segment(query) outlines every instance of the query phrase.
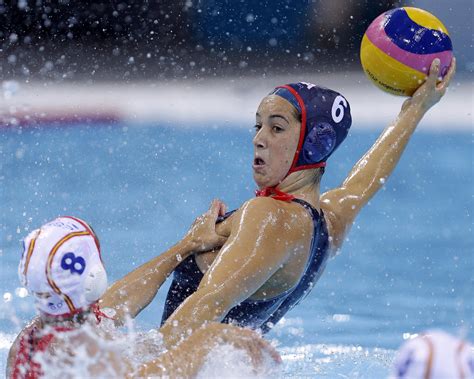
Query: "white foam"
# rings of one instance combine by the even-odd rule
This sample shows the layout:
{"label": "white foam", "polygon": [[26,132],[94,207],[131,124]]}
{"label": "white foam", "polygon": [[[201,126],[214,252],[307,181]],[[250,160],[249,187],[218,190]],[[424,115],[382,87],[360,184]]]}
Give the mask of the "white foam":
{"label": "white foam", "polygon": [[218,346],[210,352],[206,360],[197,377],[198,379],[225,378],[235,378],[233,377],[258,379],[269,378],[273,378],[280,373],[282,368],[275,365],[270,357],[266,357],[259,371],[255,372],[252,368],[252,364],[250,358],[247,353],[230,345],[224,344]]}

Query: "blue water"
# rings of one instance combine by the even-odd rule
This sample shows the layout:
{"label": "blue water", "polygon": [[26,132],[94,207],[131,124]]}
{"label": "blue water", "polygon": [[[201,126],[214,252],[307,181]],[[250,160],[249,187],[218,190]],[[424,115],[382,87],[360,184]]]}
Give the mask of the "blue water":
{"label": "blue water", "polygon": [[[277,341],[284,356],[286,376],[356,377],[377,378],[386,376],[395,349],[403,342],[403,333],[415,333],[435,327],[473,338],[474,239],[473,226],[473,135],[466,132],[454,134],[415,133],[398,167],[383,189],[360,214],[339,256],[330,262],[323,276],[310,296],[287,315],[286,320],[267,337]],[[0,130],[0,296],[0,368],[2,373],[9,342],[22,324],[33,316],[34,311],[29,298],[22,298],[15,292],[19,285],[16,271],[21,249],[20,240],[29,231],[59,215],[75,215],[90,222],[100,237],[109,278],[115,280],[167,248],[183,235],[196,216],[205,211],[212,198],[220,197],[233,209],[253,195],[251,131],[227,125],[172,128],[168,125],[115,125],[50,127]],[[377,135],[355,129],[330,160],[322,184],[323,191],[337,186],[364,151],[370,147]],[[144,330],[157,326],[165,292],[164,287],[155,302],[138,317],[138,326]]]}

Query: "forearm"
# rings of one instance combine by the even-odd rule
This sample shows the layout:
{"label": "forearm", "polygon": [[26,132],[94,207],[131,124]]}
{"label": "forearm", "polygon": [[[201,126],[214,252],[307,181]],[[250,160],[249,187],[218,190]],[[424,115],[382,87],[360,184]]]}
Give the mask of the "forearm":
{"label": "forearm", "polygon": [[163,340],[166,346],[170,348],[178,343],[183,339],[187,337],[187,333],[196,331],[208,322],[219,322],[224,318],[232,304],[228,302],[226,298],[216,295],[217,294],[199,290],[186,299],[181,305],[169,318],[160,330],[163,336]]}
{"label": "forearm", "polygon": [[393,125],[388,126],[367,153],[357,162],[344,182],[342,187],[355,196],[356,203],[361,206],[368,202],[373,195],[378,191],[393,171],[418,124],[425,113],[424,109],[417,105],[409,104],[403,108]]}
{"label": "forearm", "polygon": [[156,359],[143,365],[129,377],[144,377],[155,376],[162,377],[164,376],[172,378],[177,377],[186,378],[190,378],[195,376],[204,363],[207,356],[211,350],[215,347],[217,341],[215,332],[208,328],[201,328],[194,333],[185,340],[169,349],[166,353],[162,354]]}
{"label": "forearm", "polygon": [[106,307],[113,308],[116,312],[114,319],[116,323],[120,325],[124,322],[126,315],[135,318],[155,297],[158,290],[166,279],[180,263],[184,259],[188,257],[192,252],[194,248],[194,244],[186,237],[178,243],[162,254],[139,267],[116,282],[109,288],[102,298],[100,302],[101,307]]}

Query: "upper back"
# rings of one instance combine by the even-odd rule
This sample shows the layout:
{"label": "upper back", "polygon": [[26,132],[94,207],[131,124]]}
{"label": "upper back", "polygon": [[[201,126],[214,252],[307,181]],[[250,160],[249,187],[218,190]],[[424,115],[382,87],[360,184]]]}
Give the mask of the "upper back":
{"label": "upper back", "polygon": [[7,377],[15,379],[19,378],[36,379],[44,376],[49,377],[86,377],[110,374],[107,376],[122,376],[127,370],[123,360],[111,346],[105,343],[103,334],[96,334],[95,331],[79,329],[73,331],[57,330],[52,333],[42,331],[34,323],[23,329],[11,347],[7,364]]}

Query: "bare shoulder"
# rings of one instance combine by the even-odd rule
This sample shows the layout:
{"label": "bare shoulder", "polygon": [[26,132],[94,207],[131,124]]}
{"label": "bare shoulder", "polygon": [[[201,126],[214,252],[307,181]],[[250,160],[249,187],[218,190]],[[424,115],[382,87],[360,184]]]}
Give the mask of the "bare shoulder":
{"label": "bare shoulder", "polygon": [[237,212],[233,222],[233,228],[238,228],[242,223],[250,225],[257,225],[263,223],[273,230],[277,233],[281,233],[289,236],[306,235],[308,231],[312,231],[312,219],[310,214],[302,207],[298,204],[293,202],[286,202],[267,197],[256,197],[245,202]]}
{"label": "bare shoulder", "polygon": [[6,376],[7,378],[11,376],[11,371],[15,362],[15,360],[19,352],[20,348],[20,343],[22,339],[26,336],[31,333],[31,331],[39,325],[39,318],[35,318],[28,323],[21,331],[15,339],[12,344],[9,351],[7,361]]}

